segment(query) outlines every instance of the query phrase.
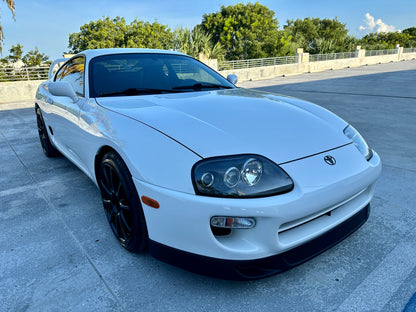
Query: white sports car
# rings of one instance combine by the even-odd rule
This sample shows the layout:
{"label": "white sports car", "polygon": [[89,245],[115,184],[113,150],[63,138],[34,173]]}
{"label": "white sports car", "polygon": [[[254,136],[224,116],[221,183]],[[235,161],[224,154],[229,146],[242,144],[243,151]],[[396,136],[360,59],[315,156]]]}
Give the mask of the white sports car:
{"label": "white sports car", "polygon": [[326,250],[359,228],[368,218],[375,185],[381,171],[380,158],[353,127],[332,113],[316,105],[294,98],[243,89],[235,87],[237,76],[224,77],[197,60],[178,52],[142,49],[102,49],[84,51],[68,60],[38,88],[35,107],[41,146],[48,157],[62,153],[95,182],[101,193],[105,214],[114,234],[122,246],[133,252],[148,250],[156,258],[195,272],[223,278],[242,280],[264,277],[290,268]]}

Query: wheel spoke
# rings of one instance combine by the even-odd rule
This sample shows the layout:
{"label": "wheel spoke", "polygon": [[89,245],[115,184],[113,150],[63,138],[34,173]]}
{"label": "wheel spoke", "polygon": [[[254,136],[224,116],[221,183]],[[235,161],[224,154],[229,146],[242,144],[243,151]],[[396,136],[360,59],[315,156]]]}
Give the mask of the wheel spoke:
{"label": "wheel spoke", "polygon": [[122,183],[120,179],[118,182],[118,185],[115,191],[116,196],[118,197],[120,196],[120,192],[122,189]]}
{"label": "wheel spoke", "polygon": [[117,236],[119,237],[119,239],[123,240],[124,238],[124,237],[121,224],[120,216],[121,215],[117,214],[115,216],[115,224]]}
{"label": "wheel spoke", "polygon": [[114,175],[115,174],[113,168],[109,167],[109,175],[108,173],[109,179],[109,184],[110,182],[109,186],[110,186],[112,191],[115,192]]}
{"label": "wheel spoke", "polygon": [[123,220],[121,214],[117,214],[119,215],[117,217],[120,231],[120,235],[119,236],[125,241],[123,242],[127,242],[128,236],[127,232],[126,231],[125,225]]}
{"label": "wheel spoke", "polygon": [[128,206],[127,200],[123,199],[120,199],[119,201],[119,205],[122,210],[124,210],[129,211],[130,209],[129,204]]}
{"label": "wheel spoke", "polygon": [[112,207],[112,205],[111,200],[103,198],[103,200],[102,198],[104,209],[107,210],[105,211],[109,213],[111,211]]}
{"label": "wheel spoke", "polygon": [[102,169],[103,177],[102,181],[109,193],[110,194],[112,194],[113,189],[111,184],[110,183],[109,172],[107,172],[111,169],[107,166],[104,166]]}
{"label": "wheel spoke", "polygon": [[[111,198],[112,193],[111,192],[106,185],[102,179],[101,178],[100,185],[101,185],[103,190],[106,194],[109,197],[107,198]],[[110,202],[111,204],[111,201]]]}
{"label": "wheel spoke", "polygon": [[123,212],[120,212],[121,219],[123,227],[128,231],[126,232],[130,234],[132,230],[130,226],[127,221]]}
{"label": "wheel spoke", "polygon": [[115,223],[116,213],[116,209],[115,211],[113,204],[109,210],[109,212],[108,219],[110,223]]}

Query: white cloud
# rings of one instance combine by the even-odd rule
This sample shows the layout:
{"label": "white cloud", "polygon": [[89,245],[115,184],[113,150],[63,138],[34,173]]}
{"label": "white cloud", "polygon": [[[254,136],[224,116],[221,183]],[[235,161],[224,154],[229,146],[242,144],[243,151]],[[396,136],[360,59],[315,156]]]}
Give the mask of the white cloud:
{"label": "white cloud", "polygon": [[360,25],[359,30],[363,31],[376,32],[378,33],[383,32],[390,32],[401,31],[396,29],[397,28],[392,25],[388,25],[384,23],[381,19],[376,19],[368,13],[366,13],[365,16],[365,20],[366,26],[364,26]]}

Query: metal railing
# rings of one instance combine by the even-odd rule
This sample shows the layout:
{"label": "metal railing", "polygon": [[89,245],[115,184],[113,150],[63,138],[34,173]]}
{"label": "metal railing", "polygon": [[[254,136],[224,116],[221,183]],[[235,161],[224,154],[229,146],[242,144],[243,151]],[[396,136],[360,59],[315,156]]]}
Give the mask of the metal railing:
{"label": "metal railing", "polygon": [[240,60],[232,61],[223,61],[219,62],[218,66],[219,70],[230,70],[248,68],[260,67],[267,66],[271,66],[289,64],[293,64],[297,62],[297,56],[284,56],[282,57],[277,57],[257,59]]}
{"label": "metal railing", "polygon": [[403,53],[416,53],[416,48],[403,48]]}
{"label": "metal railing", "polygon": [[322,61],[333,60],[342,59],[355,58],[356,56],[356,52],[342,52],[338,53],[318,54],[313,54],[309,55],[309,61],[312,62]]}
{"label": "metal railing", "polygon": [[390,49],[386,50],[366,50],[365,56],[373,56],[388,55],[397,54],[397,51],[394,49]]}
{"label": "metal railing", "polygon": [[39,80],[48,80],[48,75],[49,67],[24,67],[20,68],[0,68],[0,82],[15,81]]}
{"label": "metal railing", "polygon": [[[270,66],[298,63],[298,55],[290,56],[276,57],[257,59],[240,60],[230,61],[219,61],[218,68],[219,71]],[[12,81],[43,80],[48,80],[48,75],[49,67],[33,67],[11,68],[0,68],[0,82]],[[309,55],[309,62],[315,62],[331,60],[345,59],[357,57],[356,52],[340,52],[342,53],[314,54]],[[393,49],[387,50],[366,50],[365,55],[366,57],[371,56],[375,56],[397,54],[397,50]],[[404,48],[402,53],[416,53],[416,48]]]}

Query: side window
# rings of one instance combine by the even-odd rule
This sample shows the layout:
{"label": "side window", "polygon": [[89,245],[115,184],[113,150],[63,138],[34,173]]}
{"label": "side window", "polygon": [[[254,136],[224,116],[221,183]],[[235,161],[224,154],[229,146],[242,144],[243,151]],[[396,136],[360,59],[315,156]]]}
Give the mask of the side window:
{"label": "side window", "polygon": [[77,94],[84,97],[84,57],[78,57],[71,60],[56,73],[55,81],[66,81],[70,83]]}

